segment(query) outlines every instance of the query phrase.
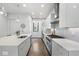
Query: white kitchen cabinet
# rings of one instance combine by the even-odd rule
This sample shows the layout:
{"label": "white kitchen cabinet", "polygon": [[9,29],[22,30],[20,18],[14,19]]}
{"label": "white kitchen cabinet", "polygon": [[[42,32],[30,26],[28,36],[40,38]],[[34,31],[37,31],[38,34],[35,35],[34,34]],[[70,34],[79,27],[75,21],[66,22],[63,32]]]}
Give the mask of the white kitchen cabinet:
{"label": "white kitchen cabinet", "polygon": [[18,49],[17,46],[0,46],[1,50],[1,52],[0,56],[18,56],[18,51],[17,53]]}
{"label": "white kitchen cabinet", "polygon": [[26,49],[26,45],[25,47],[26,43],[26,41],[25,43],[26,39],[25,41],[21,43],[18,47],[18,49],[19,53],[18,51],[19,56],[23,56],[26,55],[26,50],[25,52]]}
{"label": "white kitchen cabinet", "polygon": [[52,43],[52,56],[67,56],[68,55],[68,51],[67,51],[59,45],[57,43],[53,42]]}
{"label": "white kitchen cabinet", "polygon": [[79,27],[79,3],[60,3],[59,8],[59,23],[60,27]]}
{"label": "white kitchen cabinet", "polygon": [[63,39],[53,38],[52,41],[52,56],[79,56],[79,43],[68,39]]}
{"label": "white kitchen cabinet", "polygon": [[30,38],[27,39],[18,46],[18,55],[21,56],[26,56],[26,54],[27,54],[30,47]]}

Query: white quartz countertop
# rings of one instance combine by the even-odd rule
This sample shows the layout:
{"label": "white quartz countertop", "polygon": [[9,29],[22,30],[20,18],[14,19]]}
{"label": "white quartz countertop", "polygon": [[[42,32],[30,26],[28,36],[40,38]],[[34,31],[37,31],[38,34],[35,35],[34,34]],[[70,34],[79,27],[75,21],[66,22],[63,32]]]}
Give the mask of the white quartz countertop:
{"label": "white quartz countertop", "polygon": [[79,43],[75,41],[67,39],[54,38],[52,40],[59,45],[65,49],[69,51],[79,51]]}
{"label": "white quartz countertop", "polygon": [[0,38],[0,46],[18,46],[20,44],[29,37],[31,36],[29,35],[28,34],[26,38],[17,38],[17,36],[15,35],[11,36],[9,36]]}

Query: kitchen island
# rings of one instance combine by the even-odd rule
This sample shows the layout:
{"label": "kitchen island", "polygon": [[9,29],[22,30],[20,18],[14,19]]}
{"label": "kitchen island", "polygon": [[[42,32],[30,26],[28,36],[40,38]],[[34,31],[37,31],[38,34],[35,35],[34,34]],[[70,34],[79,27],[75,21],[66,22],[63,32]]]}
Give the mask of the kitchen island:
{"label": "kitchen island", "polygon": [[18,38],[16,35],[4,37],[0,38],[0,56],[26,56],[29,50],[31,43],[31,34],[28,34],[27,37],[23,38]]}

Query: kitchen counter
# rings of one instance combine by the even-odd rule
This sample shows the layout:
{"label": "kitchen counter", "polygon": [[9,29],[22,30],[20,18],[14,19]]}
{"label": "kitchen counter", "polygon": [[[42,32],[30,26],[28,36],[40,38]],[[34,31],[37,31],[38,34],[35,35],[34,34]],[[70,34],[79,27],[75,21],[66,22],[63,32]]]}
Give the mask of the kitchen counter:
{"label": "kitchen counter", "polygon": [[[61,39],[55,38],[53,39],[52,40],[52,44],[53,42],[52,47],[53,47],[52,50],[52,55],[65,55],[69,56],[70,55],[77,56],[78,55],[79,57],[79,43],[68,39]],[[54,49],[55,49],[55,50],[54,51]]]}
{"label": "kitchen counter", "polygon": [[65,49],[69,51],[77,51],[75,50],[79,51],[79,43],[71,40],[65,39],[52,39],[52,40],[61,46]]}
{"label": "kitchen counter", "polygon": [[26,38],[18,38],[16,35],[4,37],[2,38],[0,38],[0,46],[17,46],[21,44],[22,42],[28,38],[29,38],[30,34],[29,35],[28,34]]}
{"label": "kitchen counter", "polygon": [[4,37],[0,38],[0,56],[26,56],[29,50],[31,43],[31,34],[28,34],[27,37],[23,38],[18,38],[16,35]]}

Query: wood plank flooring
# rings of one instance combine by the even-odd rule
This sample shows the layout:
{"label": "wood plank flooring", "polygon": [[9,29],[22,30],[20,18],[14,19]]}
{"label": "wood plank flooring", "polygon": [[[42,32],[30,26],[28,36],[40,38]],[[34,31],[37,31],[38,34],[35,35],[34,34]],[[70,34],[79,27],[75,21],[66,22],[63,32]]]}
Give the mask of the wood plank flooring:
{"label": "wood plank flooring", "polygon": [[48,52],[47,51],[45,46],[44,45],[43,41],[40,39],[32,39],[32,45],[28,54],[28,56],[49,56]]}

